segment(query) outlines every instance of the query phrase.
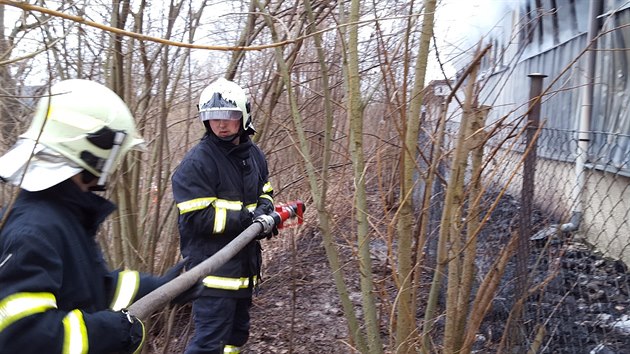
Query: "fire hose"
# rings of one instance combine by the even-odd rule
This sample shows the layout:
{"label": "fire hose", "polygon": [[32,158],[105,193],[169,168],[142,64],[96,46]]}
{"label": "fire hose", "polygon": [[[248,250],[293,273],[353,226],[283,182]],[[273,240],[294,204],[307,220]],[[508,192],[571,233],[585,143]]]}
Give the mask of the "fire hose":
{"label": "fire hose", "polygon": [[302,223],[305,207],[301,200],[275,206],[275,211],[268,215],[262,215],[253,220],[252,224],[223,248],[209,258],[167,283],[159,287],[132,304],[127,310],[132,315],[142,320],[146,320],[151,314],[164,307],[177,296],[194,285],[223,265],[260,234],[265,234],[271,232],[274,226],[280,229]]}

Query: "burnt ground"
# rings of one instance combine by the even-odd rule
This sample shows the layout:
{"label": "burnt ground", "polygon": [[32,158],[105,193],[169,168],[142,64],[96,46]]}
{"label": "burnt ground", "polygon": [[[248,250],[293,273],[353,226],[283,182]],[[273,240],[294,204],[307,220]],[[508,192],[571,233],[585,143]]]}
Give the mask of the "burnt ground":
{"label": "burnt ground", "polygon": [[[630,354],[630,273],[623,262],[603,257],[579,239],[571,235],[555,232],[547,237],[533,240],[529,242],[530,251],[528,271],[532,280],[529,288],[540,286],[539,290],[532,292],[526,304],[523,327],[528,337],[533,339],[538,326],[543,325],[546,332],[538,353]],[[507,195],[493,213],[486,229],[480,236],[480,254],[478,268],[488,267],[488,262],[484,262],[483,253],[490,254],[508,239],[511,231],[518,229],[519,203]],[[507,269],[501,283],[501,289],[497,295],[481,329],[482,344],[492,349],[492,342],[502,335],[509,311],[513,303],[515,268],[513,262]],[[551,217],[535,209],[532,218],[532,232],[535,236],[550,230],[550,225],[557,224]]]}
{"label": "burnt ground", "polygon": [[[538,353],[630,354],[630,275],[624,263],[604,258],[591,251],[587,245],[571,239],[568,235],[557,235],[540,241],[531,241],[530,271],[534,284],[546,283],[541,289],[533,293],[526,305],[523,329],[530,339],[538,324],[544,324],[546,331]],[[295,238],[295,252],[288,239],[263,241],[266,256],[262,287],[252,306],[252,330],[246,353],[356,353],[348,341],[348,331],[336,290],[319,233],[313,228],[304,228],[300,236]],[[496,353],[514,297],[514,268],[512,264],[507,269],[499,292],[481,327],[475,347],[475,353]],[[489,267],[497,249],[506,242],[514,228],[519,204],[509,197],[499,204],[479,240],[479,268],[482,272]],[[388,278],[389,270],[383,260],[375,253],[375,277],[378,282]],[[352,278],[355,283],[349,284],[352,299],[358,304],[360,300],[355,277],[346,275],[346,279]],[[534,217],[535,229],[540,229],[550,221],[537,212]],[[381,286],[379,292],[390,301],[396,295],[391,286]],[[387,313],[381,313],[383,340],[387,342]],[[180,324],[179,333],[181,340],[191,332],[188,324],[182,329]],[[351,255],[348,249],[342,249],[345,259]],[[170,352],[178,353],[177,345],[173,345]],[[442,325],[439,321],[436,326],[438,333]],[[423,310],[417,311],[420,318]]]}

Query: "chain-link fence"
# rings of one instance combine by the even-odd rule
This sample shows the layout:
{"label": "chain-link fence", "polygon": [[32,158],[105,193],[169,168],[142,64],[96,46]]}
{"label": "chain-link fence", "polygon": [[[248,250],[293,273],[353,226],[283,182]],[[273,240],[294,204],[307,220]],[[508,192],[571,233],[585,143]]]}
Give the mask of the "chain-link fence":
{"label": "chain-link fence", "polygon": [[[630,226],[628,219],[630,212],[630,185],[628,155],[619,155],[616,151],[625,150],[629,136],[600,132],[591,132],[592,140],[606,143],[591,144],[583,168],[575,167],[580,154],[585,154],[577,145],[578,132],[542,127],[537,142],[535,170],[525,171],[519,164],[527,147],[522,135],[513,139],[503,139],[503,146],[494,157],[489,163],[494,166],[493,176],[497,180],[506,182],[511,175],[515,174],[508,187],[511,195],[520,196],[524,173],[534,179],[535,189],[533,199],[536,207],[547,215],[550,226],[554,223],[582,239],[604,255],[630,263]],[[573,219],[576,212],[580,214],[580,219]]]}
{"label": "chain-link fence", "polygon": [[[479,334],[482,338],[476,344],[478,350],[488,352],[503,348],[521,346],[519,352],[566,353],[630,353],[630,277],[627,266],[630,262],[630,134],[628,75],[627,63],[630,13],[627,2],[613,1],[528,2],[523,9],[496,30],[495,40],[506,42],[502,54],[486,58],[482,65],[478,92],[478,103],[493,106],[485,127],[488,138],[485,146],[484,171],[486,223],[479,236],[476,264],[480,279],[496,265],[497,254],[514,236],[525,241],[516,248]],[[456,105],[455,122],[449,124],[445,149],[453,149],[458,130],[465,129],[460,122],[463,98]],[[533,76],[546,77],[543,91],[532,95]],[[539,97],[542,108],[539,117],[532,117],[531,105]],[[523,284],[528,291],[520,314],[516,312]],[[524,259],[527,263],[523,276],[517,264]],[[513,41],[513,34],[519,32],[521,41]],[[510,23],[523,14],[524,19]]]}
{"label": "chain-link fence", "polygon": [[[628,136],[619,134],[591,132],[588,150],[580,150],[578,131],[546,128],[542,122],[540,130],[533,126],[535,150],[528,149],[527,129],[521,124],[485,127],[493,133],[486,145],[484,176],[488,208],[495,204],[486,225],[480,234],[477,264],[479,277],[486,274],[496,258],[497,250],[505,245],[510,237],[527,237],[528,248],[518,247],[503,277],[502,284],[484,321],[477,346],[480,351],[495,352],[505,333],[510,328],[517,328],[514,333],[522,336],[512,344],[541,353],[630,353],[630,276],[626,264],[630,264],[630,185],[628,155],[618,153],[626,150]],[[514,312],[520,282],[526,282],[528,291],[522,314],[517,317]],[[519,254],[527,259],[527,279],[520,279],[517,264]],[[524,193],[531,193],[531,214],[524,221]],[[527,152],[535,157],[535,163],[529,167],[524,163]],[[450,126],[451,136],[461,129],[459,121]],[[533,183],[533,191],[526,190],[528,180]],[[523,223],[529,226],[524,230],[518,226]],[[506,338],[515,338],[513,333]],[[491,351],[488,343],[493,343]]]}

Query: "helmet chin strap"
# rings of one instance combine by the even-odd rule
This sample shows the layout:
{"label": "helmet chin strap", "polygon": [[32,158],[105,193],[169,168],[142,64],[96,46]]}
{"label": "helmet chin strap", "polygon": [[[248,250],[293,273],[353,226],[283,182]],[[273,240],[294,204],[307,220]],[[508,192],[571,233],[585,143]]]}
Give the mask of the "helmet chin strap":
{"label": "helmet chin strap", "polygon": [[219,137],[217,136],[218,139],[222,141],[231,143],[241,135],[238,134],[234,134],[226,137]]}

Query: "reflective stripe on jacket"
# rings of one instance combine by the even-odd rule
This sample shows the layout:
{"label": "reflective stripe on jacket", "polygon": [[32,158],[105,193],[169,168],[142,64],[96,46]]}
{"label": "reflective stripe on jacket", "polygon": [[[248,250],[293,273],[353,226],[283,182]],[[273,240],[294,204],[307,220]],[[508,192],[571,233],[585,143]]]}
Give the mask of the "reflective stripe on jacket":
{"label": "reflective stripe on jacket", "polygon": [[[213,135],[206,134],[199,143],[190,150],[178,166],[172,178],[173,194],[179,210],[179,226],[182,255],[189,260],[188,268],[196,265],[214,254],[242,232],[248,224],[243,220],[249,210],[252,214],[263,209],[267,213],[273,211],[273,190],[268,180],[268,172],[267,163],[261,150],[247,137],[242,137],[241,143],[237,145],[221,141]],[[257,241],[253,241],[203,282],[207,288],[206,294],[243,297],[251,296],[252,288],[255,284],[254,277],[259,274],[261,261],[260,247]]]}
{"label": "reflective stripe on jacket", "polygon": [[111,306],[126,307],[135,299],[154,289],[158,285],[158,278],[139,274],[133,271],[109,272],[94,237],[99,225],[114,209],[114,205],[96,194],[83,192],[70,180],[40,192],[20,191],[0,235],[0,351],[4,353],[65,354],[108,353],[121,351],[127,345],[129,324],[122,321],[119,313],[107,309]]}

